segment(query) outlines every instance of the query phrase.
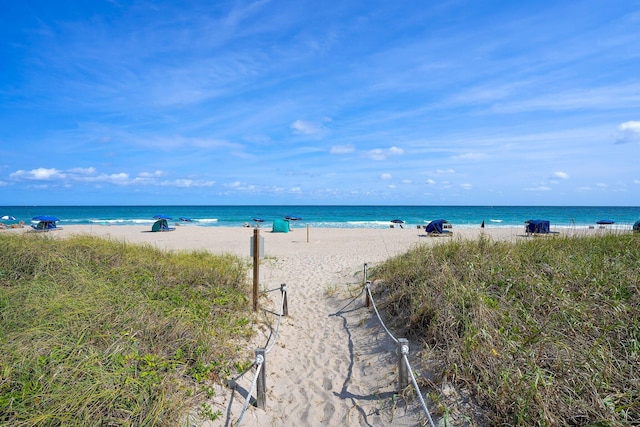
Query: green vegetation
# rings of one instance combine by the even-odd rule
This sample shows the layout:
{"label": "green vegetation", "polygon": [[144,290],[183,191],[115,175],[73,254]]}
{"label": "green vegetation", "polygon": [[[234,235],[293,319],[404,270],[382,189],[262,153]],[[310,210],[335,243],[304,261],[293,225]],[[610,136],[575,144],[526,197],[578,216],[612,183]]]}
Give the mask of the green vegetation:
{"label": "green vegetation", "polygon": [[374,291],[397,328],[411,337],[424,343],[432,352],[432,360],[443,361],[437,369],[437,378],[452,381],[475,394],[479,403],[488,410],[493,425],[580,426],[584,425],[617,426],[640,424],[640,239],[630,233],[592,237],[561,237],[533,238],[514,243],[495,242],[486,238],[465,242],[456,241],[415,249],[374,269],[371,276],[375,281]]}
{"label": "green vegetation", "polygon": [[206,384],[235,372],[239,348],[238,338],[252,334],[246,280],[247,267],[239,258],[227,255],[215,256],[205,252],[167,253],[148,246],[133,245],[86,236],[58,239],[41,236],[0,234],[0,425],[23,426],[99,425],[138,426],[179,426],[187,411],[201,406],[200,413],[210,419],[221,416],[202,403],[210,388]]}

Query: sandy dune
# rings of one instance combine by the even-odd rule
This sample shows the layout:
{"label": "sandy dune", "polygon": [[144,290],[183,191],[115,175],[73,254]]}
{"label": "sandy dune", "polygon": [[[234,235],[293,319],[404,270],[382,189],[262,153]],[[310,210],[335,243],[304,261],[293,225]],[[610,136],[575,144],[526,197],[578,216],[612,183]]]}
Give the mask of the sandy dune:
{"label": "sandy dune", "polygon": [[[418,245],[433,244],[451,239],[474,238],[483,233],[494,239],[509,240],[523,238],[523,228],[456,229],[451,237],[428,237],[420,229],[308,229],[300,226],[289,233],[273,233],[268,229],[259,230],[264,242],[265,256],[260,265],[260,290],[276,290],[261,298],[259,318],[271,325],[271,330],[263,323],[253,345],[246,348],[247,360],[255,360],[254,349],[266,345],[275,325],[281,302],[280,284],[286,284],[289,316],[283,318],[276,341],[266,357],[266,406],[264,410],[250,405],[242,420],[242,426],[409,426],[426,425],[424,413],[414,394],[408,402],[397,396],[397,366],[396,345],[379,325],[373,311],[364,307],[364,296],[359,294],[362,289],[364,263],[372,266]],[[50,233],[62,237],[74,234],[91,234],[129,242],[146,243],[164,250],[205,250],[217,253],[232,253],[248,259],[253,228],[238,228],[179,226],[175,231],[152,233],[146,227],[128,226],[72,226]],[[223,414],[218,421],[203,423],[208,426],[235,426],[254,376],[251,370],[237,380],[236,392],[229,388],[220,388],[210,403]],[[410,350],[420,351],[418,344],[410,343]],[[416,375],[429,375],[415,366]]]}

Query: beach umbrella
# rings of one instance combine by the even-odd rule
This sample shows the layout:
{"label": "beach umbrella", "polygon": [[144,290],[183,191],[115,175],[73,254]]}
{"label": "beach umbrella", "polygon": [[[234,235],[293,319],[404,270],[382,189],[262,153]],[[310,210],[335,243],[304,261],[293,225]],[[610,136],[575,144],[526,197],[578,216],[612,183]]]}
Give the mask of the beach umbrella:
{"label": "beach umbrella", "polygon": [[170,220],[171,218],[171,217],[167,215],[160,214],[158,215],[154,215],[153,218],[156,219],[161,219]]}
{"label": "beach umbrella", "polygon": [[302,218],[298,216],[291,215],[287,215],[286,217],[285,215],[285,220],[289,220],[294,221],[301,220]]}
{"label": "beach umbrella", "polygon": [[403,228],[402,224],[404,224],[404,221],[400,219],[395,219],[391,220],[391,223],[396,224],[401,228]]}
{"label": "beach umbrella", "polygon": [[616,223],[612,220],[608,219],[604,219],[597,221],[596,224],[601,225],[610,225]]}
{"label": "beach umbrella", "polygon": [[260,218],[253,218],[253,221],[260,223],[265,221],[264,219]]}
{"label": "beach umbrella", "polygon": [[192,220],[192,219],[185,217],[179,217],[180,220],[184,222],[191,222]]}
{"label": "beach umbrella", "polygon": [[15,221],[16,219],[16,218],[10,215],[5,215],[1,217],[0,218],[0,219],[10,221]]}

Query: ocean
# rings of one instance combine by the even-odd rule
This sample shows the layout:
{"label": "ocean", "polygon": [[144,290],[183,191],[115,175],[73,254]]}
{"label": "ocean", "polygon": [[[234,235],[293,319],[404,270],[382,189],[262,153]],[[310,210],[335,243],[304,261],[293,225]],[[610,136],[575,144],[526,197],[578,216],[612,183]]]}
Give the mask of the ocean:
{"label": "ocean", "polygon": [[[434,219],[446,219],[455,227],[479,227],[484,220],[485,228],[523,226],[525,221],[531,219],[550,220],[552,228],[579,227],[595,226],[597,221],[610,220],[616,223],[607,227],[630,229],[636,221],[640,220],[640,207],[510,206],[308,206],[242,206],[0,206],[0,216],[10,215],[29,224],[35,216],[45,215],[58,217],[60,226],[78,224],[117,225],[152,225],[154,215],[168,215],[172,221],[183,225],[213,227],[239,226],[256,223],[254,219],[264,220],[263,227],[269,227],[275,219],[282,219],[288,216],[297,217],[294,226],[349,228],[388,228],[395,218],[405,222],[405,227],[423,225]],[[180,217],[190,219],[190,222],[180,221]]]}

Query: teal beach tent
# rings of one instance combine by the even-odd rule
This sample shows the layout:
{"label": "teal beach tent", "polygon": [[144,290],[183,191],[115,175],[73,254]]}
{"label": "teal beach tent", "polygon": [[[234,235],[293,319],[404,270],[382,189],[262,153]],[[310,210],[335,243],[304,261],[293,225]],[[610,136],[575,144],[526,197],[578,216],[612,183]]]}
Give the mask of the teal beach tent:
{"label": "teal beach tent", "polygon": [[289,222],[285,220],[274,220],[272,230],[272,232],[279,232],[288,233],[289,231]]}

